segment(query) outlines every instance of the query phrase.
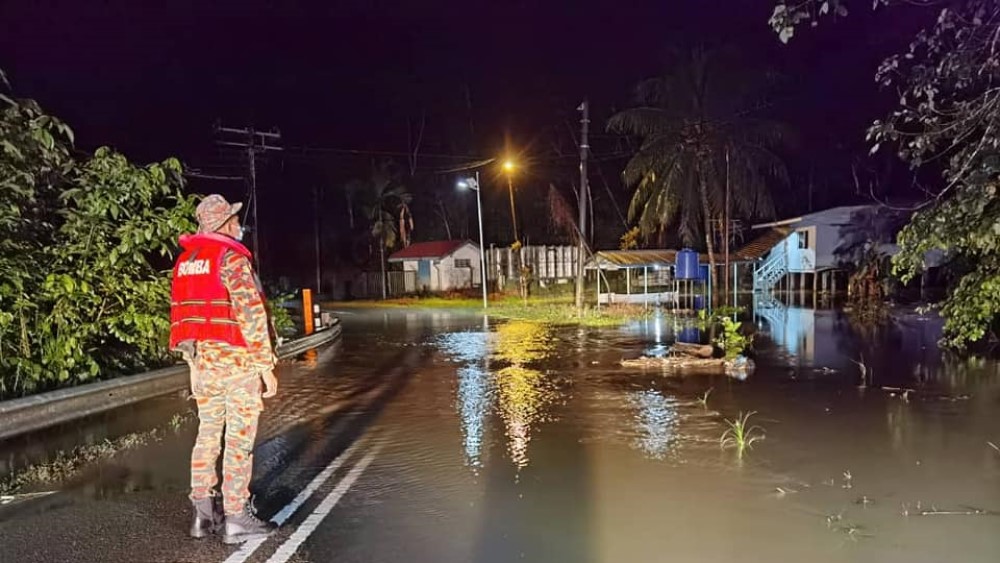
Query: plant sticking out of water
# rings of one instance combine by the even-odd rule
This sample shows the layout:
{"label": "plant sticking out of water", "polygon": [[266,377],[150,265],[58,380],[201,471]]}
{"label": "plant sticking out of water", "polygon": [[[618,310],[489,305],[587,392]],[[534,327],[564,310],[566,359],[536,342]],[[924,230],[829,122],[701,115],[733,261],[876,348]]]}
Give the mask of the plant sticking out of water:
{"label": "plant sticking out of water", "polygon": [[725,354],[726,359],[734,359],[745,351],[750,346],[751,338],[741,333],[742,322],[732,320],[730,317],[720,317],[719,320],[722,330],[722,334],[716,338],[714,342]]}
{"label": "plant sticking out of water", "polygon": [[758,441],[764,439],[764,430],[758,426],[750,425],[749,420],[756,412],[752,411],[745,414],[741,413],[735,420],[726,420],[728,427],[726,431],[720,436],[720,444],[722,448],[735,447],[739,455],[742,456],[743,452],[752,448],[753,444]]}
{"label": "plant sticking out of water", "polygon": [[710,395],[714,389],[714,387],[711,387],[702,394],[698,400],[698,404],[707,409],[707,403]]}
{"label": "plant sticking out of water", "polygon": [[169,426],[175,433],[179,432],[182,427],[189,421],[193,420],[194,416],[193,412],[188,412],[183,414],[179,413],[175,414],[170,421]]}

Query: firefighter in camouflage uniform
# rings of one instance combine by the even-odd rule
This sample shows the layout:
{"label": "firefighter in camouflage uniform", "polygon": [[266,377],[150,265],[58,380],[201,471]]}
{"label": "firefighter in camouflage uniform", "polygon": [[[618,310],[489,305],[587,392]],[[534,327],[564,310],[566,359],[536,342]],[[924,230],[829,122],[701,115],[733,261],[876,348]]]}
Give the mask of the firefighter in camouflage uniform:
{"label": "firefighter in camouflage uniform", "polygon": [[[274,375],[275,361],[262,289],[251,267],[251,252],[240,242],[243,231],[238,218],[242,203],[229,204],[221,195],[209,195],[197,206],[196,215],[199,227],[197,234],[180,236],[182,251],[173,269],[170,348],[181,353],[190,368],[192,393],[196,401],[200,423],[191,461],[191,498],[195,514],[190,534],[197,539],[222,530],[224,542],[231,544],[268,536],[275,527],[256,518],[250,503],[249,487],[252,471],[252,454],[263,398],[275,396],[278,383]],[[220,499],[216,487],[219,481],[216,468],[223,440],[225,445]]]}

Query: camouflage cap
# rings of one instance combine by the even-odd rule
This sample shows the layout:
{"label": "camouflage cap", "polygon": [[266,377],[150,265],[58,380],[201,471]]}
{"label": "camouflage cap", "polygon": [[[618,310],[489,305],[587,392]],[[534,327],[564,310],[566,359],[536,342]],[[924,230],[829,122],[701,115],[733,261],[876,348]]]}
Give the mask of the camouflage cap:
{"label": "camouflage cap", "polygon": [[196,218],[199,225],[199,232],[215,232],[225,224],[229,219],[237,214],[242,207],[242,203],[239,202],[231,204],[222,196],[218,194],[213,194],[205,197],[199,204],[196,209]]}

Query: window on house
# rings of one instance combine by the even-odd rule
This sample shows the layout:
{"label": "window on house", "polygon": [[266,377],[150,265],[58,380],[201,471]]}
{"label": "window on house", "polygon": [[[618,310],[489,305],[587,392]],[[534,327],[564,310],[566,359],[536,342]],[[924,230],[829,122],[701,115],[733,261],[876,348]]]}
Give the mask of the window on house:
{"label": "window on house", "polygon": [[801,249],[809,249],[809,231],[798,231],[799,238],[798,236],[799,241],[798,248]]}
{"label": "window on house", "polygon": [[455,259],[454,263],[456,268],[471,268],[471,259]]}

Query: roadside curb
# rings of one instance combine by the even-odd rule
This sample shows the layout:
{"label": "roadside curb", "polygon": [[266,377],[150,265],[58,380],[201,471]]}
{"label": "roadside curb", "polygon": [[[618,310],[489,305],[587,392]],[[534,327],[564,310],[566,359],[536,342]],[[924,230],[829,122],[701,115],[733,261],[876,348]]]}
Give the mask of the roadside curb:
{"label": "roadside curb", "polygon": [[[189,385],[189,371],[187,365],[177,365],[134,375],[117,378],[0,402],[0,440],[38,430],[184,389]],[[305,351],[331,342],[340,336],[342,329],[339,320],[335,319],[334,325],[313,334],[279,345],[275,351],[280,360],[293,357]]]}

